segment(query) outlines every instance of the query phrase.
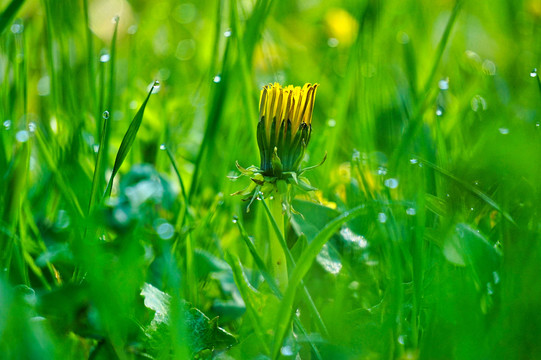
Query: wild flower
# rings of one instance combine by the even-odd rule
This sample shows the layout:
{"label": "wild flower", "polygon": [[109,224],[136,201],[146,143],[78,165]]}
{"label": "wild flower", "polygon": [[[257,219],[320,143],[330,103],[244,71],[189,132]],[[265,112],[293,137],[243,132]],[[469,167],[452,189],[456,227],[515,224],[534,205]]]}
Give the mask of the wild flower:
{"label": "wild flower", "polygon": [[242,176],[249,176],[253,182],[246,188],[232,195],[252,195],[247,198],[252,200],[258,196],[266,197],[276,191],[283,195],[287,193],[288,184],[295,185],[306,191],[316,190],[303,175],[306,171],[321,165],[325,159],[318,165],[305,168],[300,168],[306,148],[310,140],[312,128],[311,124],[316,92],[319,85],[307,83],[302,87],[295,87],[291,85],[283,87],[277,83],[265,85],[261,91],[259,109],[259,120],[257,128],[257,140],[259,148],[261,162],[260,167],[252,166],[245,168],[235,163]]}

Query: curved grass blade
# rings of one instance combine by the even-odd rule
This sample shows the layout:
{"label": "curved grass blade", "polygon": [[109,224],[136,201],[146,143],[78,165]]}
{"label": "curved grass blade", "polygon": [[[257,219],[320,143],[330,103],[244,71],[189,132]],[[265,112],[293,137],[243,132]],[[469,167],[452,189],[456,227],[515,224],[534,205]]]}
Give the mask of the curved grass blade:
{"label": "curved grass blade", "polygon": [[417,103],[410,119],[410,123],[405,130],[400,142],[394,152],[390,163],[392,168],[396,168],[401,155],[407,152],[406,149],[409,147],[422,124],[423,113],[428,103],[430,90],[433,83],[442,57],[450,37],[451,31],[457,19],[463,0],[457,0],[445,28],[437,48],[434,60],[428,77],[424,85],[422,93],[420,95],[418,105]]}
{"label": "curved grass blade", "polygon": [[110,196],[112,190],[113,180],[130,150],[132,146],[140,126],[142,122],[144,112],[148,101],[153,91],[155,86],[157,85],[157,81],[155,81],[152,86],[145,100],[134,117],[122,141],[116,157],[111,176],[106,189],[104,197]]}
{"label": "curved grass blade", "polygon": [[343,224],[359,215],[366,207],[362,205],[342,214],[328,223],[314,238],[302,254],[289,280],[289,284],[283,299],[278,313],[276,319],[274,344],[273,345],[272,358],[277,359],[279,355],[282,344],[288,328],[292,312],[294,299],[298,288],[305,274],[307,273],[323,246],[329,239],[339,228]]}
{"label": "curved grass blade", "polygon": [[229,264],[231,266],[235,282],[240,293],[245,303],[248,314],[252,319],[252,323],[254,326],[255,334],[260,341],[266,355],[271,351],[265,341],[264,331],[258,318],[257,311],[255,305],[255,301],[253,298],[255,291],[249,284],[243,272],[241,262],[239,258],[229,253],[226,253],[226,260]]}
{"label": "curved grass blade", "polygon": [[11,21],[24,2],[24,0],[12,0],[11,2],[0,15],[0,34],[4,31],[7,26]]}
{"label": "curved grass blade", "polygon": [[460,184],[467,190],[484,201],[489,205],[499,212],[509,221],[514,225],[517,225],[509,213],[504,210],[490,197],[480,190],[471,185],[464,181],[458,178],[446,170],[430,162],[425,160],[419,159],[419,161],[433,169],[439,173]]}

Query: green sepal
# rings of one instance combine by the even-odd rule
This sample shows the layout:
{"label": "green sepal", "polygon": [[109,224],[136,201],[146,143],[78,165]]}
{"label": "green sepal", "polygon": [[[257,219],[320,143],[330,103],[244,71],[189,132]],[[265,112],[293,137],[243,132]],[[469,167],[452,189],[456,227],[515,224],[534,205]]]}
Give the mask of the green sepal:
{"label": "green sepal", "polygon": [[277,177],[281,177],[283,166],[282,168],[282,163],[280,158],[278,155],[277,151],[277,147],[275,147],[274,150],[272,157],[272,163],[273,175]]}
{"label": "green sepal", "polygon": [[327,157],[327,152],[325,152],[325,154],[321,162],[315,165],[304,168],[300,170],[298,174],[301,175],[305,172],[308,171],[312,170],[322,165],[326,161]]}
{"label": "green sepal", "polygon": [[299,177],[298,186],[302,189],[306,191],[312,191],[319,190],[311,185],[309,181],[306,177]]}

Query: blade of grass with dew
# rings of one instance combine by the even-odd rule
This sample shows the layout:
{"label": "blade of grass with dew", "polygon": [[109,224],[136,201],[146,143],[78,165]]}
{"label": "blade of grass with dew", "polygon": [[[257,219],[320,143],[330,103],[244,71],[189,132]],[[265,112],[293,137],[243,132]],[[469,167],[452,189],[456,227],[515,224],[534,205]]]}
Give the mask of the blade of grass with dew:
{"label": "blade of grass with dew", "polygon": [[425,83],[418,102],[413,109],[413,114],[408,125],[400,139],[400,141],[393,154],[390,162],[391,168],[396,168],[399,162],[399,158],[408,151],[406,150],[414,138],[422,123],[422,116],[425,108],[429,103],[429,94],[442,57],[448,43],[452,28],[455,23],[463,2],[463,0],[457,0],[445,28],[437,48],[434,60],[428,77]]}
{"label": "blade of grass with dew", "polygon": [[12,0],[10,3],[4,10],[0,15],[0,34],[2,34],[9,24],[13,19],[18,11],[24,3],[24,0]]}
{"label": "blade of grass with dew", "polygon": [[306,273],[308,272],[313,262],[325,244],[334,233],[339,229],[341,225],[360,215],[365,210],[365,206],[361,205],[350,210],[342,214],[325,225],[325,226],[313,239],[302,253],[299,261],[290,277],[288,286],[276,318],[275,335],[273,344],[272,359],[277,359],[285,336],[289,325],[292,312],[293,304],[297,289]]}
{"label": "blade of grass with dew", "polygon": [[[113,116],[115,92],[115,75],[116,53],[116,47],[119,19],[117,15],[114,19],[115,25],[112,39],[110,56],[109,61],[109,79],[106,110],[103,114],[107,114],[108,120],[104,124],[108,126],[104,130],[105,135],[104,140],[99,146],[104,148],[104,155],[107,161],[109,152],[111,117]],[[104,166],[101,170],[98,179],[100,185],[104,178],[105,180],[105,173],[107,166]],[[102,89],[102,95],[106,92]],[[102,119],[101,118],[98,114],[98,119]],[[98,112],[102,110],[103,109],[99,109]]]}
{"label": "blade of grass with dew", "polygon": [[190,208],[189,201],[182,178],[175,160],[168,146],[165,146],[165,150],[168,157],[170,161],[179,182],[180,187],[181,189],[181,193],[185,204],[184,205],[184,214],[181,215],[182,219],[181,226],[184,225],[186,216],[191,217],[191,215],[189,209]]}
{"label": "blade of grass with dew", "polygon": [[511,223],[516,226],[516,223],[507,211],[506,211],[490,197],[480,190],[464,181],[460,179],[446,170],[434,164],[420,158],[419,161],[433,169],[437,172],[452,180],[456,182],[462,186],[471,193],[478,197],[499,212]]}
{"label": "blade of grass with dew", "polygon": [[207,149],[216,135],[227,92],[227,85],[229,77],[227,66],[230,48],[230,42],[227,42],[223,57],[222,66],[222,72],[220,76],[220,80],[214,83],[209,97],[211,106],[208,113],[205,130],[202,142],[200,146],[194,167],[188,199],[192,200],[198,189],[199,173],[201,170],[203,159]]}
{"label": "blade of grass with dew", "polygon": [[101,132],[101,137],[95,164],[95,167],[92,181],[91,190],[88,208],[88,213],[89,215],[92,211],[95,203],[98,199],[95,198],[99,195],[98,191],[100,183],[99,176],[102,172],[102,168],[104,167],[104,163],[105,153],[103,144],[104,144],[106,136],[106,129],[108,129],[108,117],[104,119],[103,129]]}
{"label": "blade of grass with dew", "polygon": [[[202,163],[205,153],[212,144],[217,131],[224,105],[225,100],[229,86],[229,73],[237,74],[237,69],[230,67],[229,60],[231,48],[231,42],[227,41],[223,57],[220,77],[220,81],[216,83],[210,96],[211,107],[208,113],[204,135],[196,160],[189,194],[189,198],[192,199],[198,189],[199,172],[201,171]],[[258,0],[254,6],[254,10],[246,23],[246,28],[244,40],[244,45],[236,50],[244,50],[244,56],[238,55],[247,61],[245,63],[250,65],[255,46],[261,34],[266,19],[269,15],[273,2],[268,0]],[[216,29],[217,33],[215,38],[219,39],[221,34],[219,26]],[[242,58],[239,68],[244,76],[247,69],[242,69]],[[250,127],[255,135],[255,120],[253,125]],[[253,135],[254,143],[254,149],[257,149],[255,139],[257,138]],[[248,77],[242,79],[247,81]],[[232,19],[233,24],[236,20]]]}
{"label": "blade of grass with dew", "polygon": [[140,126],[142,122],[143,117],[146,106],[154,90],[154,86],[158,83],[155,81],[152,86],[146,98],[131,122],[129,127],[126,133],[123,138],[119,149],[117,154],[110,178],[105,191],[105,197],[109,197],[111,193],[114,179],[131,148],[135,139]]}
{"label": "blade of grass with dew", "polygon": [[[334,164],[337,153],[339,140],[348,124],[348,109],[350,105],[350,101],[356,85],[357,84],[355,76],[347,76],[340,84],[337,98],[342,100],[337,102],[335,114],[336,122],[336,126],[329,139],[326,144],[326,149],[329,149],[327,164]],[[355,74],[360,62],[360,57],[362,45],[361,26],[356,40],[349,49],[346,74]],[[365,16],[368,9],[368,5],[365,5],[359,16],[360,21]],[[364,23],[362,20],[360,23]]]}

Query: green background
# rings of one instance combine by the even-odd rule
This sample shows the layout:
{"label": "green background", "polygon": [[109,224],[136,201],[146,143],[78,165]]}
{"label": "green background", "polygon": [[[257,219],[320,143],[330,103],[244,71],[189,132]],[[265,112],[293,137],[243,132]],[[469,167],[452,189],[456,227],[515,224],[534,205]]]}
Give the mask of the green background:
{"label": "green background", "polygon": [[[534,69],[541,64],[541,0],[449,1],[347,1],[210,1],[2,0],[0,4],[0,351],[3,358],[158,358],[264,359],[273,357],[311,359],[532,359],[541,357],[541,127],[541,82]],[[298,85],[319,82],[305,166],[316,164],[327,154],[327,162],[307,175],[317,192],[298,193],[294,216],[286,235],[299,273],[305,268],[304,284],[314,303],[312,308],[301,290],[277,296],[247,244],[251,244],[266,267],[271,226],[261,201],[255,201],[249,213],[241,197],[228,195],[249,185],[245,177],[232,182],[227,176],[239,175],[234,163],[260,166],[255,134],[260,88],[269,82]]]}

